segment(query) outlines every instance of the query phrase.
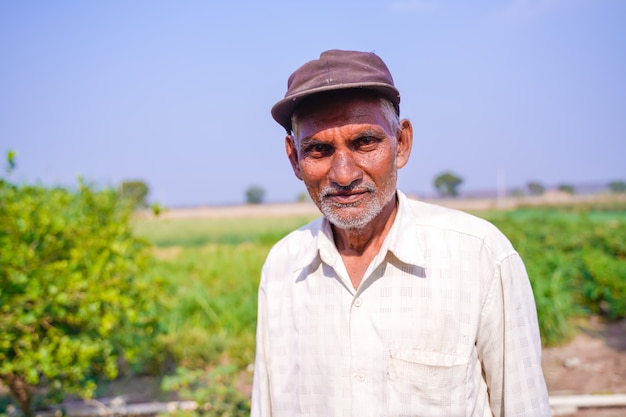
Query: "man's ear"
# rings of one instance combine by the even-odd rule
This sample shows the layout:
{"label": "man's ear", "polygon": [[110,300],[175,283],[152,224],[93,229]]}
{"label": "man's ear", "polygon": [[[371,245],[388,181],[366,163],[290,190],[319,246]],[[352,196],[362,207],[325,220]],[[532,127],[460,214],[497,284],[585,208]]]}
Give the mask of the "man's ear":
{"label": "man's ear", "polygon": [[298,179],[302,180],[302,177],[298,161],[298,150],[293,136],[288,134],[285,139],[286,152],[292,166],[293,171],[295,175]]}
{"label": "man's ear", "polygon": [[397,148],[396,167],[399,169],[403,167],[408,163],[412,147],[413,135],[412,124],[408,119],[404,119],[400,121],[400,131],[397,137]]}

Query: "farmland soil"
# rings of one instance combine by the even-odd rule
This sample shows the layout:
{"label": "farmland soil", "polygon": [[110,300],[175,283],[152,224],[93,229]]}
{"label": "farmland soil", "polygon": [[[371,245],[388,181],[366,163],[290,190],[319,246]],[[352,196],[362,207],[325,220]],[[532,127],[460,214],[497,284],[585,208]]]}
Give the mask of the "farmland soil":
{"label": "farmland soil", "polygon": [[[543,368],[550,395],[577,395],[600,394],[626,394],[626,320],[608,323],[596,317],[593,317],[580,326],[580,332],[569,343],[556,347],[543,348]],[[626,417],[626,407],[619,408],[609,408],[581,409],[576,413],[567,415],[574,417]]]}

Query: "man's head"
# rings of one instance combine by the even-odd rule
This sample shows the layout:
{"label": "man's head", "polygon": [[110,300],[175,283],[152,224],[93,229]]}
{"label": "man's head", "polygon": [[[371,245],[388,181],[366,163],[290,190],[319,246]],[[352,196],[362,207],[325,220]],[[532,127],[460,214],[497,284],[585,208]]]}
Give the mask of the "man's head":
{"label": "man's head", "polygon": [[375,54],[336,50],[323,53],[319,59],[305,64],[290,77],[288,93],[272,109],[273,116],[287,131],[286,150],[296,176],[304,182],[312,198],[325,216],[336,226],[342,229],[361,229],[395,207],[395,194],[398,170],[408,162],[412,141],[412,127],[408,120],[399,120],[399,95],[385,64]]}
{"label": "man's head", "polygon": [[295,71],[288,79],[288,89],[283,99],[274,105],[271,112],[274,119],[286,129],[289,134],[291,130],[291,116],[303,100],[319,93],[354,89],[371,91],[382,97],[387,98],[394,106],[399,116],[400,93],[395,87],[391,73],[381,58],[373,53],[354,51],[330,50],[322,53],[318,59],[307,62]]}

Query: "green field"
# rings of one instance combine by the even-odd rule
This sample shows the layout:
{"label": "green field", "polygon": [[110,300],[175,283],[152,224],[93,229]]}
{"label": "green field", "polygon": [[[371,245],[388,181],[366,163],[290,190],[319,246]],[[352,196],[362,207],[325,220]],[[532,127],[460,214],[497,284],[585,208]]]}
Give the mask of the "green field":
{"label": "green field", "polygon": [[148,220],[136,222],[135,229],[138,235],[147,238],[154,246],[154,265],[153,272],[165,285],[162,302],[166,314],[163,318],[164,329],[162,339],[178,364],[189,365],[216,363],[226,355],[228,359],[244,367],[253,362],[257,290],[262,264],[272,245],[292,230],[307,223],[313,218],[292,217],[278,218],[260,218]]}

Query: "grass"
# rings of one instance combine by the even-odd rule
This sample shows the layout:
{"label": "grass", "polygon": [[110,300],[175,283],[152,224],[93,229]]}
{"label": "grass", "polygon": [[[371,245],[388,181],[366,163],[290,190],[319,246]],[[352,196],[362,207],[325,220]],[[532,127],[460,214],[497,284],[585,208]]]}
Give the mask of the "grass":
{"label": "grass", "polygon": [[197,367],[219,363],[226,358],[243,368],[253,362],[257,299],[257,291],[262,265],[272,245],[292,230],[301,226],[314,218],[296,217],[240,218],[218,219],[209,218],[191,219],[156,219],[136,221],[134,225],[137,234],[149,240],[154,246],[154,263],[152,272],[164,285],[161,303],[163,310],[160,342],[178,366]]}
{"label": "grass", "polygon": [[172,354],[176,362],[184,365],[208,363],[216,363],[225,354],[242,365],[251,363],[253,356],[254,334],[256,315],[256,293],[262,264],[269,248],[268,246],[243,243],[237,245],[209,244],[199,248],[185,248],[173,258],[164,260],[156,260],[155,271],[165,282],[166,290],[162,298],[162,304],[167,314],[163,316],[163,334],[160,340]]}
{"label": "grass", "polygon": [[291,231],[307,223],[316,217],[293,216],[293,217],[241,218],[226,218],[163,219],[135,220],[135,229],[137,234],[144,237],[157,247],[179,246],[184,247],[201,247],[210,243],[219,244],[236,245],[246,242],[257,244],[272,244]]}
{"label": "grass", "polygon": [[611,319],[622,318],[626,309],[626,211],[553,209],[549,208],[522,208],[511,212],[486,213],[485,217],[501,229],[524,259],[535,297],[544,345],[558,345],[568,340],[575,332],[573,319],[597,313]]}

